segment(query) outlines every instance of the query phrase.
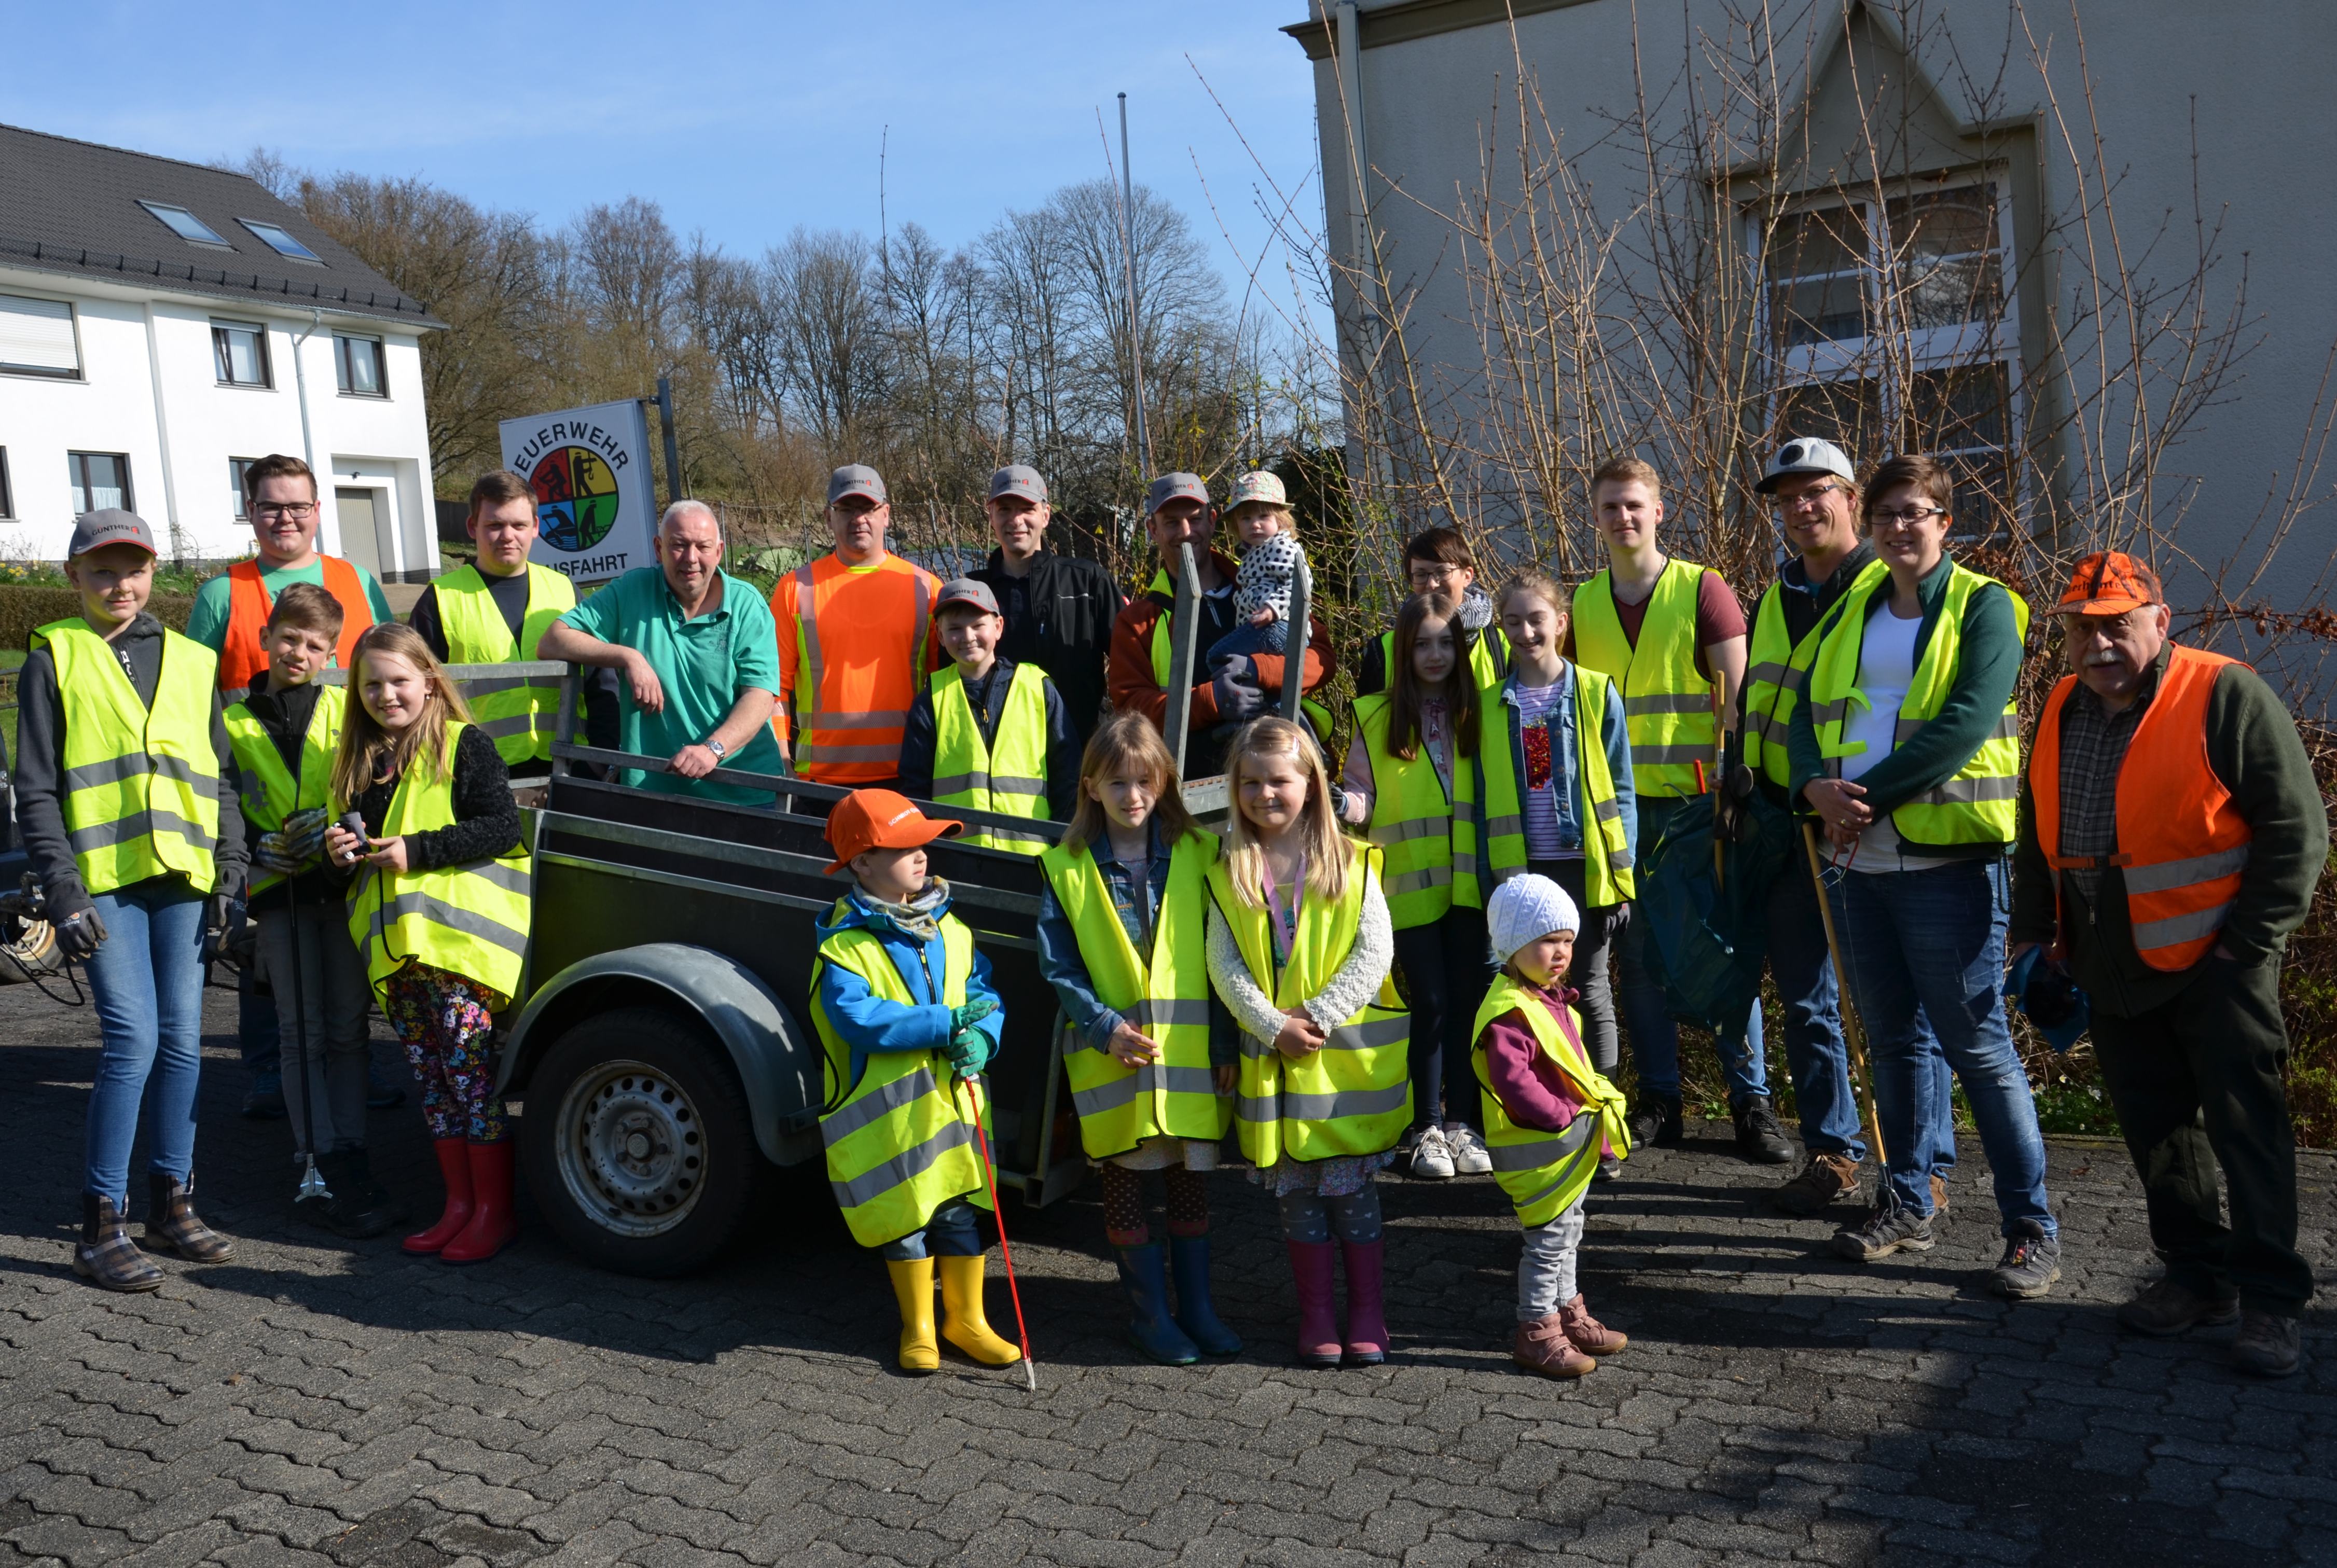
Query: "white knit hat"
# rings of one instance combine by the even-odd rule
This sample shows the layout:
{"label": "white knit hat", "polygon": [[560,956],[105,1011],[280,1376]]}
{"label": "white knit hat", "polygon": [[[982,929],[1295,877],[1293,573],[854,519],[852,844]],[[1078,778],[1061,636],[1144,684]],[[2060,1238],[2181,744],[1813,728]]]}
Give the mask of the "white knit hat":
{"label": "white knit hat", "polygon": [[1491,943],[1496,962],[1506,963],[1519,949],[1552,932],[1579,930],[1579,918],[1576,905],[1565,891],[1551,879],[1527,873],[1503,882],[1494,890],[1486,911]]}

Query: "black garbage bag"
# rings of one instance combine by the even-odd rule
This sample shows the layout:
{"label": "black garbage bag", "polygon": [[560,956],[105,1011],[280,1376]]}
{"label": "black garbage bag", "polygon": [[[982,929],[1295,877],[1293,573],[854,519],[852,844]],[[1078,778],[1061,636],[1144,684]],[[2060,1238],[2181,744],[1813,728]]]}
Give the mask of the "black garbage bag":
{"label": "black garbage bag", "polygon": [[1790,815],[1754,790],[1731,803],[1729,833],[1716,833],[1715,814],[1700,800],[1680,809],[1637,867],[1638,908],[1633,918],[1646,921],[1648,948],[1663,972],[1667,1003],[1676,1020],[1716,1029],[1726,1024],[1741,1024],[1757,995],[1765,950],[1765,909],[1775,879],[1797,870],[1795,827]]}

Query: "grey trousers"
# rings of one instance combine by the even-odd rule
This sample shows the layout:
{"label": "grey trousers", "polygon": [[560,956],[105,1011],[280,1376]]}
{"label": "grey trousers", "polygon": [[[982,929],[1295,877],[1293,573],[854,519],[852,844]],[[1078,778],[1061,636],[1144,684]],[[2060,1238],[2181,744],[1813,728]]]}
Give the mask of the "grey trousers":
{"label": "grey trousers", "polygon": [[1585,1228],[1584,1203],[1588,1191],[1546,1224],[1524,1229],[1524,1249],[1519,1267],[1518,1320],[1530,1323],[1555,1313],[1578,1294],[1577,1255]]}
{"label": "grey trousers", "polygon": [[[331,1153],[364,1145],[368,1085],[370,993],[361,956],[349,937],[343,908],[335,902],[312,910],[304,905],[298,916],[298,981],[295,985],[294,919],[287,909],[266,910],[258,914],[259,950],[273,992],[280,1023],[284,1094],[298,1158],[307,1155],[308,1116],[312,1097],[317,1153]],[[307,1070],[300,1070],[305,1031]],[[295,1019],[296,996],[305,1017]]]}

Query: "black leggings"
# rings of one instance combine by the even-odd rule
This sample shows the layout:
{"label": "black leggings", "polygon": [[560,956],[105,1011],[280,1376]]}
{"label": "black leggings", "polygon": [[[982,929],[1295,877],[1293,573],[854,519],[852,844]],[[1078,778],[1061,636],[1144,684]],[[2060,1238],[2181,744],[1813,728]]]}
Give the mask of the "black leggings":
{"label": "black leggings", "polygon": [[1463,1124],[1482,1130],[1480,1101],[1471,1060],[1475,1011],[1483,1000],[1491,975],[1483,911],[1456,906],[1437,921],[1393,931],[1395,956],[1410,1008],[1410,1069],[1413,1092],[1413,1128],[1448,1123]]}
{"label": "black leggings", "polygon": [[[1116,1247],[1139,1247],[1148,1244],[1150,1239],[1141,1173],[1110,1163],[1100,1164],[1108,1239]],[[1181,1237],[1206,1235],[1210,1222],[1205,1174],[1179,1166],[1164,1168],[1166,1221],[1171,1235]]]}

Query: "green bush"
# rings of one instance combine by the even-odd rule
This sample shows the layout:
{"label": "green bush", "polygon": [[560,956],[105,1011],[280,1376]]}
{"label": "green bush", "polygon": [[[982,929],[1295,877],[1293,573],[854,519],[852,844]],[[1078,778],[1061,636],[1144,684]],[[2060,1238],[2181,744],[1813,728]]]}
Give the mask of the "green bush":
{"label": "green bush", "polygon": [[[21,649],[28,648],[30,633],[41,626],[80,614],[79,595],[69,587],[24,584],[0,584],[0,648]],[[157,594],[151,598],[148,608],[168,626],[183,631],[193,603],[193,595]]]}

